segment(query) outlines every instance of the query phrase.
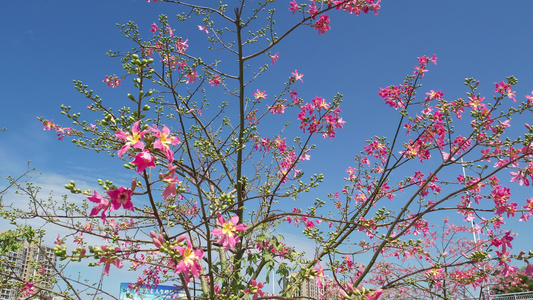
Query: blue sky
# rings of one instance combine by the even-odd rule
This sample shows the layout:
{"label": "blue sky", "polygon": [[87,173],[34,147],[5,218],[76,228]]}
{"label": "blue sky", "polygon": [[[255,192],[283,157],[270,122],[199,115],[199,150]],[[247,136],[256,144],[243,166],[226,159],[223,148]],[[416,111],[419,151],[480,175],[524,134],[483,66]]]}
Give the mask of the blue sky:
{"label": "blue sky", "polygon": [[[257,87],[268,91],[279,89],[281,84],[295,69],[304,74],[304,84],[298,86],[299,96],[310,98],[318,95],[331,99],[338,91],[344,95],[342,117],[348,122],[333,142],[316,140],[320,150],[313,153],[309,172],[325,173],[328,181],[321,190],[325,194],[338,188],[347,168],[364,145],[364,140],[375,135],[391,135],[393,129],[389,120],[397,114],[386,106],[377,94],[379,88],[400,83],[417,62],[416,57],[436,53],[439,66],[431,65],[421,91],[442,90],[449,99],[465,96],[464,78],[473,77],[481,81],[480,91],[490,97],[494,84],[513,74],[520,81],[515,89],[519,99],[533,90],[533,59],[531,55],[533,31],[530,14],[533,10],[533,1],[431,1],[423,0],[401,1],[383,0],[379,16],[363,15],[358,17],[344,13],[331,13],[331,30],[321,37],[315,29],[302,27],[289,39],[281,43],[273,52],[280,52],[279,61],[257,82]],[[81,110],[87,105],[84,98],[74,90],[72,80],[82,80],[104,98],[125,100],[126,87],[108,90],[102,82],[106,74],[121,74],[120,61],[104,56],[108,50],[127,50],[134,47],[118,30],[114,24],[136,21],[142,34],[149,35],[149,27],[159,14],[169,14],[170,21],[180,8],[160,2],[149,4],[142,0],[84,1],[18,1],[4,2],[0,11],[0,33],[3,70],[0,74],[1,101],[0,128],[8,128],[0,136],[0,176],[17,175],[25,169],[27,161],[44,175],[34,179],[57,189],[73,177],[95,185],[94,178],[105,178],[120,172],[123,162],[77,148],[68,141],[58,141],[54,134],[44,130],[36,117],[43,116],[68,126],[67,120],[59,114],[59,105],[66,104]],[[205,38],[193,22],[178,28],[178,34],[188,38],[192,49],[207,56],[213,53],[204,51]],[[287,10],[289,1],[279,1],[279,23],[282,28],[297,19]],[[531,116],[521,115],[516,123],[531,122]],[[533,248],[530,241],[520,240],[523,248]],[[266,55],[263,63],[269,63]]]}

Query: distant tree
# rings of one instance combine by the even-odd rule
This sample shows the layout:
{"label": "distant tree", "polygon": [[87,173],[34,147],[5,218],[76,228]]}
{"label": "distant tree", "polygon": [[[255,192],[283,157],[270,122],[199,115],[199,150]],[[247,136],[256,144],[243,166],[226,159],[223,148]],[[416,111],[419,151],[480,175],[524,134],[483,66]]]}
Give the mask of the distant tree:
{"label": "distant tree", "polygon": [[509,277],[503,277],[499,279],[496,285],[494,285],[491,291],[496,294],[514,293],[521,292],[529,291],[533,291],[533,277],[529,274],[524,273],[524,269],[522,268],[517,276]]}

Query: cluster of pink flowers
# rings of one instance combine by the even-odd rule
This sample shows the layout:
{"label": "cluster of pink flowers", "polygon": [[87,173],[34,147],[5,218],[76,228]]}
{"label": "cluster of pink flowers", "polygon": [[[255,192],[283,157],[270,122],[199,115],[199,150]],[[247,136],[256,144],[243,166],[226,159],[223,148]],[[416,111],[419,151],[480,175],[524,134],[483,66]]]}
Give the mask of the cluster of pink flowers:
{"label": "cluster of pink flowers", "polygon": [[298,157],[294,150],[288,148],[286,144],[285,139],[281,139],[280,136],[273,140],[266,138],[261,138],[257,135],[253,136],[254,145],[254,149],[267,152],[273,150],[277,152],[275,155],[280,158],[279,166],[279,170],[278,174],[284,183],[288,179],[288,175],[291,170],[294,171],[295,178],[301,170],[296,169],[296,163],[300,161],[310,160],[310,155],[306,154],[303,154]]}
{"label": "cluster of pink flowers", "polygon": [[[156,41],[153,46],[145,46],[143,49],[143,54],[148,57],[151,57],[155,49],[159,54],[163,63],[169,68],[174,69],[178,66],[178,70],[184,70],[184,76],[186,79],[185,84],[194,84],[200,75],[197,72],[195,66],[187,70],[187,60],[181,56],[185,53],[189,46],[188,43],[188,39],[183,39],[174,35],[174,30],[168,24],[162,30],[157,24],[153,23],[150,30],[155,35],[157,32],[161,38],[167,34],[174,41],[169,45],[164,45],[159,42],[161,41]],[[213,86],[218,86],[221,82],[220,75],[216,74],[209,79],[209,83]],[[198,25],[198,29],[207,33],[210,33],[206,26]],[[171,54],[174,50],[178,55],[176,56]]]}
{"label": "cluster of pink flowers", "polygon": [[385,88],[381,88],[377,95],[381,96],[390,107],[394,107],[396,109],[400,108],[403,109],[406,107],[406,100],[412,95],[413,89],[410,85],[404,84],[398,86],[390,86]]}
{"label": "cluster of pink flowers", "polygon": [[[328,4],[328,6],[334,5],[337,10],[341,9],[357,16],[362,12],[367,14],[372,10],[376,16],[378,11],[381,7],[379,3],[382,0],[348,0],[350,1],[342,0],[335,0]],[[330,29],[329,22],[330,24],[330,19],[327,15],[323,14],[319,18],[314,24],[313,27],[318,30],[319,35],[324,33]],[[308,8],[307,13],[315,20],[320,11],[316,4],[319,3],[315,0],[311,4],[307,5]],[[287,9],[294,14],[302,8],[295,0],[290,2],[290,7]]]}
{"label": "cluster of pink flowers", "polygon": [[317,20],[314,26],[316,30],[318,30],[319,35],[321,34],[325,34],[326,31],[330,30],[330,26],[329,25],[330,21],[329,17],[325,14],[321,15],[318,21]]}
{"label": "cluster of pink flowers", "polygon": [[58,138],[58,140],[63,140],[65,136],[66,137],[77,133],[77,131],[76,130],[69,127],[62,127],[59,125],[55,124],[52,120],[48,120],[41,118],[36,118],[38,119],[42,122],[43,126],[43,130],[55,131]]}
{"label": "cluster of pink flowers", "polygon": [[270,240],[263,240],[265,241],[258,242],[256,246],[256,248],[260,251],[267,251],[277,256],[289,258],[291,253],[294,251],[285,244],[276,240],[268,241]]}
{"label": "cluster of pink flowers", "polygon": [[301,123],[300,127],[304,132],[308,131],[310,134],[314,133],[321,132],[324,138],[328,137],[332,138],[335,137],[337,128],[342,129],[345,122],[339,115],[341,111],[339,108],[331,110],[328,103],[322,98],[317,96],[312,101],[312,103],[307,103],[300,106],[300,112],[298,115],[298,119]]}
{"label": "cluster of pink flowers", "polygon": [[102,81],[107,84],[107,87],[115,88],[118,86],[120,86],[121,79],[119,78],[115,75],[109,76],[110,75],[105,75],[105,79]]}
{"label": "cluster of pink flowers", "polygon": [[151,136],[157,139],[153,144],[153,150],[157,149],[164,153],[169,163],[173,161],[174,157],[174,153],[170,147],[171,146],[180,144],[180,137],[172,136],[169,128],[165,126],[160,130],[155,125],[147,130],[140,131],[139,120],[132,125],[131,132],[117,131],[115,132],[115,136],[120,140],[125,142],[118,153],[119,157],[128,151],[131,147],[140,150],[135,156],[134,160],[132,163],[137,166],[137,172],[140,173],[149,167],[155,167],[155,159],[149,150],[145,148],[145,144],[143,140],[148,133],[151,133]]}
{"label": "cluster of pink flowers", "polygon": [[307,228],[313,228],[316,226],[320,225],[322,222],[322,220],[318,219],[313,220],[306,215],[305,214],[301,215],[297,215],[302,213],[301,209],[297,208],[294,208],[292,212],[292,213],[296,215],[286,217],[286,221],[290,224],[294,221],[294,225],[298,227],[301,223],[302,224]]}
{"label": "cluster of pink flowers", "polygon": [[492,92],[497,93],[498,93],[511,99],[515,102],[516,102],[515,96],[515,92],[511,90],[511,85],[506,83],[504,83],[504,81],[499,82],[501,83],[495,83],[495,90]]}

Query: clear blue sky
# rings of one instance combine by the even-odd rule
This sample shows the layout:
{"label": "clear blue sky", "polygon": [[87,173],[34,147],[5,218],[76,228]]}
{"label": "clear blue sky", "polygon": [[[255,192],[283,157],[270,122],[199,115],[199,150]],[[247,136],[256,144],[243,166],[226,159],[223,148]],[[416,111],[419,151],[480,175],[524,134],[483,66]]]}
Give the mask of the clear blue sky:
{"label": "clear blue sky", "polygon": [[[532,1],[471,1],[383,0],[379,16],[363,15],[358,17],[344,13],[331,13],[331,30],[321,37],[313,28],[300,28],[292,38],[283,42],[274,52],[280,51],[280,58],[266,78],[287,77],[295,69],[304,74],[304,84],[299,87],[300,95],[308,98],[318,95],[331,99],[336,92],[344,93],[343,118],[348,122],[333,142],[317,141],[321,150],[313,152],[309,172],[323,172],[336,188],[366,139],[375,135],[388,135],[392,133],[390,118],[397,115],[377,96],[378,88],[400,83],[416,63],[416,56],[437,54],[439,66],[431,66],[421,91],[442,90],[449,99],[465,96],[464,77],[473,77],[481,81],[481,92],[490,97],[494,84],[513,74],[520,80],[515,89],[519,99],[533,90],[533,26],[531,22]],[[72,105],[82,111],[87,104],[84,98],[73,89],[72,79],[82,80],[103,97],[125,100],[126,88],[109,90],[102,82],[106,74],[121,74],[120,61],[104,56],[108,50],[127,50],[133,47],[114,25],[132,20],[138,23],[142,34],[149,35],[149,26],[161,14],[169,14],[170,21],[180,8],[160,2],[147,4],[144,0],[82,1],[35,1],[20,0],[3,2],[0,12],[0,34],[2,54],[0,128],[7,128],[6,132],[0,133],[0,176],[17,175],[24,170],[28,160],[45,175],[34,180],[60,188],[71,177],[96,185],[94,179],[116,174],[123,162],[75,148],[69,141],[58,141],[53,133],[44,130],[36,117],[42,116],[68,126],[67,120],[58,113],[60,104]],[[212,54],[195,45],[203,45],[205,36],[192,24],[178,28],[178,34],[189,38],[189,44],[200,53]],[[278,0],[281,24],[289,24],[295,18],[287,10],[289,1]],[[266,80],[257,82],[265,90],[280,88]],[[533,248],[530,240],[521,242],[525,248]],[[531,116],[524,115],[522,123],[531,121]]]}

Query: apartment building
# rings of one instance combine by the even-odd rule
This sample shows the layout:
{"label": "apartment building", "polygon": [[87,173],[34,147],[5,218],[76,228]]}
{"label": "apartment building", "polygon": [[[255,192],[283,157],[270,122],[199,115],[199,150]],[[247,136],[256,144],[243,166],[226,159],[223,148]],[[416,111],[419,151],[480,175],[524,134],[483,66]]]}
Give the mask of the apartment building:
{"label": "apartment building", "polygon": [[[19,289],[6,286],[6,283],[16,280],[23,282],[30,282],[34,283],[34,290],[40,294],[36,286],[43,286],[51,288],[53,283],[51,275],[47,276],[46,275],[55,273],[54,268],[56,264],[56,259],[53,248],[41,246],[41,245],[21,241],[24,246],[18,251],[10,251],[0,256],[0,300],[12,300],[17,299]],[[40,281],[35,280],[35,275],[44,275]],[[46,297],[40,297],[32,299],[45,299]]]}

